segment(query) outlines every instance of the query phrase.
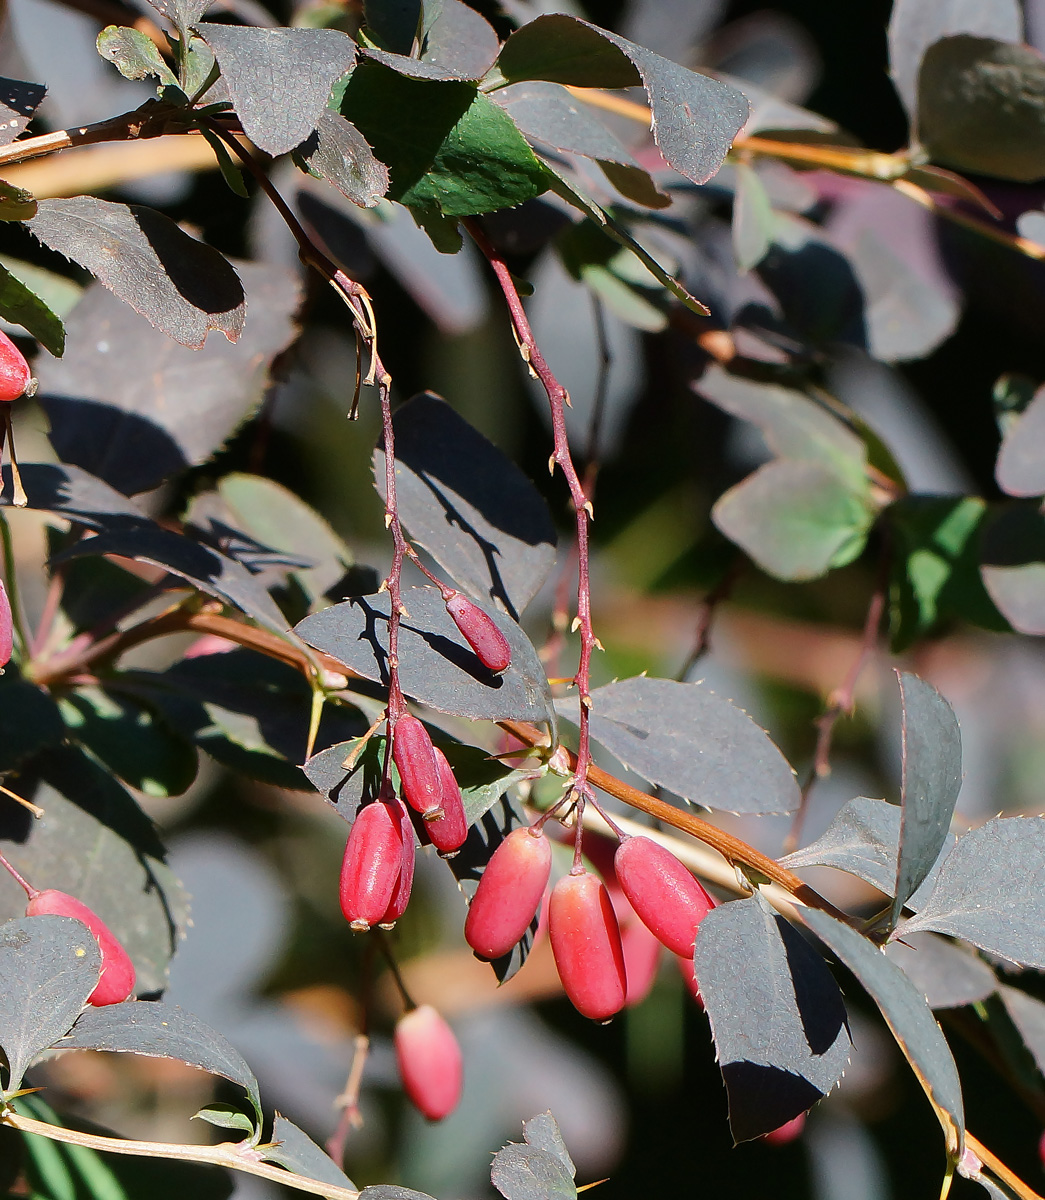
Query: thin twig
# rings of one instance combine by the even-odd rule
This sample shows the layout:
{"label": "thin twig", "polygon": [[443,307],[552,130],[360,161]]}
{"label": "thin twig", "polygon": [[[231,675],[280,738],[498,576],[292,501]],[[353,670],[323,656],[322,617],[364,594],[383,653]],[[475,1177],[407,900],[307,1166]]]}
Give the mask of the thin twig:
{"label": "thin twig", "polygon": [[13,632],[22,658],[28,657],[30,643],[18,583],[13,541],[9,524],[5,513],[0,509],[0,543],[2,547],[3,570],[8,600],[11,608]]}
{"label": "thin twig", "polygon": [[730,597],[737,582],[747,568],[747,558],[742,554],[738,554],[733,559],[719,580],[706,594],[698,611],[693,648],[676,676],[679,681],[685,681],[694,667],[710,648],[711,632],[715,617],[721,604]]}
{"label": "thin twig", "polygon": [[36,1134],[52,1140],[115,1154],[186,1161],[218,1166],[250,1174],[305,1192],[332,1200],[358,1200],[359,1192],[294,1173],[247,1156],[256,1152],[246,1143],[223,1143],[213,1146],[152,1142],[97,1135],[57,1126],[16,1113],[9,1107],[0,1112],[0,1124],[4,1124],[27,1134]]}
{"label": "thin twig", "polygon": [[344,1090],[335,1100],[335,1106],[342,1110],[337,1128],[326,1143],[327,1152],[339,1167],[343,1166],[347,1140],[351,1130],[363,1128],[363,1120],[359,1105],[362,1081],[370,1047],[370,1038],[364,1033],[360,1033],[353,1038],[353,1057]]}
{"label": "thin twig", "polygon": [[968,1148],[979,1158],[981,1162],[1022,1200],[1043,1200],[1042,1196],[1036,1192],[999,1159],[966,1129],[965,1141]]}

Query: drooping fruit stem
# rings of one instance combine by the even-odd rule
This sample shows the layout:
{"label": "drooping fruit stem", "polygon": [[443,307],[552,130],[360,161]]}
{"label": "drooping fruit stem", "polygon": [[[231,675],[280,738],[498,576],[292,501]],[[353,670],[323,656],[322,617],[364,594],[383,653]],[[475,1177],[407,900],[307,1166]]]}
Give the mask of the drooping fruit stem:
{"label": "drooping fruit stem", "polygon": [[27,897],[31,900],[40,894],[39,889],[34,888],[17,870],[1,852],[0,855],[0,866],[7,870],[10,874],[23,889],[26,893]]}

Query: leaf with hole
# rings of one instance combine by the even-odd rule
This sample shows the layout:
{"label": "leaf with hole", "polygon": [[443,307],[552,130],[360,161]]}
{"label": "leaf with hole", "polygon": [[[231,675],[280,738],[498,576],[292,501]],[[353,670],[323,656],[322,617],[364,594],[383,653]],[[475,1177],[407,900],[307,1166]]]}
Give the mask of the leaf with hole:
{"label": "leaf with hole", "polygon": [[210,330],[220,330],[231,341],[237,340],[244,326],[245,305],[243,288],[234,269],[219,252],[189,236],[168,218],[143,206],[119,204],[87,196],[39,201],[37,215],[25,224],[39,241],[90,271],[99,281],[159,330],[187,347],[201,348]]}
{"label": "leaf with hole", "polygon": [[824,912],[809,908],[801,911],[801,919],[854,975],[880,1010],[890,1030],[932,1104],[943,1129],[949,1155],[956,1155],[964,1140],[964,1112],[958,1072],[947,1043],[924,998],[900,967],[885,956],[881,950],[860,934]]}
{"label": "leaf with hole", "polygon": [[37,916],[12,920],[0,925],[0,1044],[7,1058],[6,1092],[16,1091],[31,1060],[66,1034],[97,984],[101,962],[97,943],[85,925],[68,917]]}
{"label": "leaf with hole", "polygon": [[244,1059],[225,1038],[194,1015],[178,1006],[159,1001],[130,1001],[122,1004],[86,1009],[61,1043],[61,1049],[87,1049],[140,1054],[145,1056],[176,1059],[226,1079],[245,1089],[260,1124],[262,1117],[261,1102],[256,1079]]}
{"label": "leaf with hole", "polygon": [[[542,722],[554,720],[546,674],[533,645],[519,626],[501,613],[492,616],[509,643],[512,661],[508,670],[498,675],[483,666],[452,620],[435,588],[404,589],[402,601],[409,615],[403,618],[399,631],[400,681],[404,692],[420,702],[447,713],[479,719],[497,720],[508,719]],[[294,630],[304,641],[338,660],[365,678],[381,683],[387,682],[387,636],[389,603],[387,593],[356,597],[305,618]]]}
{"label": "leaf with hole", "polygon": [[962,779],[961,740],[957,720],[949,704],[932,686],[910,673],[898,672],[902,711],[902,771],[901,828],[896,877],[890,923],[895,926],[904,905],[925,880],[944,847]]}
{"label": "leaf with hole", "polygon": [[249,308],[241,336],[235,344],[211,338],[202,349],[189,350],[153,328],[97,285],[88,288],[66,322],[68,353],[64,361],[39,363],[40,398],[51,424],[50,439],[60,458],[93,473],[127,495],[147,490],[211,457],[260,406],[268,384],[271,363],[297,336],[295,316],[301,297],[301,286],[291,271],[281,266],[243,263],[239,267]]}
{"label": "leaf with hole", "polygon": [[[590,728],[592,736],[627,767],[652,782],[704,807],[744,813],[789,812],[798,806],[799,791],[792,768],[766,734],[745,712],[701,685],[641,676],[596,688],[591,694]],[[560,711],[576,723],[576,702],[570,699],[559,702]]]}
{"label": "leaf with hole", "polygon": [[926,928],[964,939],[993,954],[1029,966],[1045,969],[1045,948],[1041,933],[1045,919],[1045,817],[1012,818],[996,818],[960,837],[940,867],[932,892],[916,914],[899,925],[894,936],[899,937]]}
{"label": "leaf with hole", "polygon": [[46,89],[44,85],[5,78],[0,78],[0,145],[5,145],[13,141],[25,131],[34,113],[46,94]]}
{"label": "leaf with hole", "polygon": [[[400,517],[414,541],[428,551],[458,585],[482,604],[496,604],[516,620],[542,585],[555,562],[556,534],[546,502],[522,471],[442,399],[425,392],[396,409],[393,419],[396,455],[396,488]],[[375,451],[374,471],[377,490],[384,500],[385,462],[382,446]]]}
{"label": "leaf with hole", "polygon": [[146,34],[135,28],[110,25],[98,35],[96,44],[100,56],[111,62],[124,77],[133,80],[142,80],[149,76],[156,76],[164,86],[178,86],[178,81],[160,54],[158,48]]}

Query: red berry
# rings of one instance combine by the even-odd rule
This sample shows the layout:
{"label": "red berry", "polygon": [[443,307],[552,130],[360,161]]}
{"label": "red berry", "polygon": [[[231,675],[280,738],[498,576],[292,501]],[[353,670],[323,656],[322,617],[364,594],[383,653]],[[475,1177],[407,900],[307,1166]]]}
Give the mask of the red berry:
{"label": "red berry", "polygon": [[609,1019],[624,1006],[627,991],[626,972],[619,928],[606,887],[594,875],[585,873],[561,878],[553,890],[550,905],[549,927],[552,950],[560,978],[568,998],[583,1015],[602,1021]]}
{"label": "red berry", "polygon": [[33,394],[35,390],[35,383],[28,362],[15,344],[7,335],[0,331],[0,401],[13,401],[26,393]]}
{"label": "red berry", "polygon": [[26,906],[26,916],[49,915],[73,917],[87,926],[97,941],[101,954],[101,975],[97,986],[88,998],[88,1003],[95,1006],[103,1006],[125,1001],[133,992],[136,979],[134,966],[124,948],[107,926],[95,912],[76,898],[58,890],[50,889],[35,893]]}
{"label": "red berry", "polygon": [[510,646],[503,634],[489,615],[461,593],[453,592],[446,600],[446,609],[462,634],[484,666],[496,673],[504,672],[510,666],[511,656]]}
{"label": "red berry", "polygon": [[10,661],[13,645],[13,626],[11,605],[2,581],[0,581],[0,670]]}
{"label": "red berry", "polygon": [[347,843],[340,876],[340,901],[342,912],[354,930],[365,930],[384,921],[391,904],[403,866],[403,838],[397,813],[392,803],[377,801],[360,809],[352,826]]}
{"label": "red berry", "polygon": [[652,989],[656,976],[663,947],[657,937],[636,917],[621,928],[621,936],[627,981],[626,1007],[634,1007],[646,999]]}
{"label": "red berry", "polygon": [[423,724],[412,715],[406,714],[396,720],[393,735],[393,758],[401,779],[403,795],[409,804],[427,820],[433,820],[442,815],[442,782],[432,742]]}
{"label": "red berry", "polygon": [[405,911],[410,897],[414,875],[415,855],[413,830],[405,808],[398,799],[388,803],[402,840],[402,854],[400,870],[388,907],[380,920],[381,928],[390,929]]}
{"label": "red berry", "polygon": [[481,959],[493,960],[507,954],[522,938],[539,908],[550,874],[552,859],[551,844],[542,831],[526,827],[513,830],[495,850],[481,878],[470,904],[464,927],[465,941]]}
{"label": "red berry", "polygon": [[441,788],[443,815],[426,821],[426,831],[442,857],[451,857],[456,854],[467,838],[468,826],[464,810],[462,795],[451,766],[442,751],[437,747],[433,747]]}
{"label": "red berry", "polygon": [[803,1112],[776,1129],[762,1135],[762,1140],[773,1146],[783,1146],[797,1139],[803,1132],[807,1114]]}
{"label": "red berry", "polygon": [[397,1024],[394,1036],[397,1064],[406,1094],[423,1115],[434,1121],[443,1119],[458,1105],[462,1089],[462,1056],[456,1037],[444,1018],[431,1005],[422,1005],[402,1017]]}
{"label": "red berry", "polygon": [[714,906],[714,901],[682,863],[664,848],[647,837],[626,837],[617,849],[614,864],[620,886],[645,925],[676,955],[692,958],[698,924]]}

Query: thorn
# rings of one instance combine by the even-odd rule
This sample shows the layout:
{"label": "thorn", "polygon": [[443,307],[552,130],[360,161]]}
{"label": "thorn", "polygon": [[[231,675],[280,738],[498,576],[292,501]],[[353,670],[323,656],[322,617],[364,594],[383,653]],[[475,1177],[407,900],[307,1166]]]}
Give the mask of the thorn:
{"label": "thorn", "polygon": [[599,639],[596,636],[593,640],[594,647],[601,651],[605,652],[605,648]]}
{"label": "thorn", "polygon": [[593,506],[590,500],[587,500],[583,506],[584,511],[587,513],[590,520],[594,522],[594,515]]}
{"label": "thorn", "polygon": [[590,694],[584,693],[580,697],[581,704],[586,709],[591,710],[592,704]]}
{"label": "thorn", "polygon": [[572,408],[572,402],[568,392],[564,387],[562,390],[562,398],[566,406]]}
{"label": "thorn", "polygon": [[404,617],[408,619],[412,619],[408,611],[404,605],[401,602],[398,607],[398,611],[401,617]]}
{"label": "thorn", "polygon": [[378,594],[380,594],[387,591],[389,587],[389,581],[386,577],[381,583],[378,590]]}
{"label": "thorn", "polygon": [[554,475],[556,463],[555,455],[553,453],[548,460],[548,466],[549,474]]}
{"label": "thorn", "polygon": [[393,515],[391,511],[386,510],[384,520],[384,524],[386,529],[390,528],[393,519]]}
{"label": "thorn", "polygon": [[581,624],[581,620],[580,616],[575,616],[571,624],[571,632],[576,632],[580,628]]}

